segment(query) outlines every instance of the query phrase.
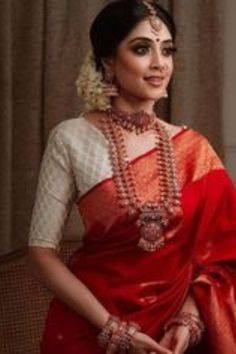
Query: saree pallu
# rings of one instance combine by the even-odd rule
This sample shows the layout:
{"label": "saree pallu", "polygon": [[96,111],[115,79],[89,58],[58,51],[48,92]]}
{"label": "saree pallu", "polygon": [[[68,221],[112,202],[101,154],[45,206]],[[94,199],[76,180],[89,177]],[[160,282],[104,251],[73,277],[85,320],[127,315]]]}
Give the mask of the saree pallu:
{"label": "saree pallu", "polygon": [[[181,199],[183,214],[178,216],[166,230],[166,246],[154,252],[146,252],[137,247],[140,235],[134,217],[129,216],[127,210],[119,207],[113,178],[109,178],[99,183],[77,201],[78,207],[84,221],[86,231],[83,248],[77,251],[70,259],[69,268],[93,293],[109,312],[127,321],[134,321],[140,324],[143,331],[158,341],[162,337],[164,324],[180,310],[189,292],[194,296],[206,326],[206,333],[202,342],[198,347],[189,350],[188,353],[208,354],[231,354],[236,352],[236,298],[235,294],[236,278],[236,194],[233,184],[221,164],[215,153],[204,138],[193,130],[183,130],[173,141],[178,176],[182,194]],[[42,346],[42,354],[104,354],[104,350],[99,347],[96,339],[97,329],[55,297],[50,306]],[[159,200],[159,176],[156,167],[156,151],[154,149],[130,162],[134,173],[139,194],[143,200]]]}

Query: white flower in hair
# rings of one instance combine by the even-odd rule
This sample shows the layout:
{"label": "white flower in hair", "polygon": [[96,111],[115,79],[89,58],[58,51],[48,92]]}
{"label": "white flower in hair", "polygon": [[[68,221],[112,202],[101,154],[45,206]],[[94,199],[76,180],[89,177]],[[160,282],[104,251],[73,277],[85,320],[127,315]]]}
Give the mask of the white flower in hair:
{"label": "white flower in hair", "polygon": [[79,75],[76,81],[77,91],[78,95],[84,100],[86,110],[105,110],[111,107],[110,98],[104,95],[104,89],[105,85],[103,81],[103,77],[101,72],[97,70],[94,57],[92,52],[90,51],[87,55],[81,67]]}

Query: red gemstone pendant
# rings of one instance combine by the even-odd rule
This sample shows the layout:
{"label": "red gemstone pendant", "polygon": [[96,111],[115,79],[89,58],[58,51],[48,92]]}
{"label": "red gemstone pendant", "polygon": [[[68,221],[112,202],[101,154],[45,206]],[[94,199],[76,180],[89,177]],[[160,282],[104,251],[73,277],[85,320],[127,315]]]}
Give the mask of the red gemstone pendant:
{"label": "red gemstone pendant", "polygon": [[154,221],[150,221],[152,222],[148,222],[141,226],[140,230],[141,236],[141,237],[138,244],[139,247],[146,251],[150,251],[151,252],[156,250],[159,249],[164,246],[165,242],[165,240],[163,236],[163,228],[156,222]]}

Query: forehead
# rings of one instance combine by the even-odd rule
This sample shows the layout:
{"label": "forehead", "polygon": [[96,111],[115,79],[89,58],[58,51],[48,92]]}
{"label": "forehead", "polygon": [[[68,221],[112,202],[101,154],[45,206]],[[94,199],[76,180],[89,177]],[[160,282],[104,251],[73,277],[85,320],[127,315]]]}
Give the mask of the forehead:
{"label": "forehead", "polygon": [[152,28],[148,19],[145,19],[137,24],[124,40],[126,42],[127,42],[137,37],[146,37],[154,41],[158,39],[161,41],[170,40],[172,40],[172,37],[166,25],[160,20],[158,19],[156,20],[161,22],[161,27],[160,31],[156,32]]}

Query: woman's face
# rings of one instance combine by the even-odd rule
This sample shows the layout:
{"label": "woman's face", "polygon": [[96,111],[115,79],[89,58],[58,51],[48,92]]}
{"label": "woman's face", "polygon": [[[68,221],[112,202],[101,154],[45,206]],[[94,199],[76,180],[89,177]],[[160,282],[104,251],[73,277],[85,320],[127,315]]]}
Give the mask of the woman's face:
{"label": "woman's face", "polygon": [[120,44],[115,55],[111,60],[110,64],[120,93],[124,97],[145,100],[156,100],[164,95],[173,71],[173,43],[171,35],[166,25],[161,21],[161,29],[157,32],[152,28],[148,19],[140,22]]}

